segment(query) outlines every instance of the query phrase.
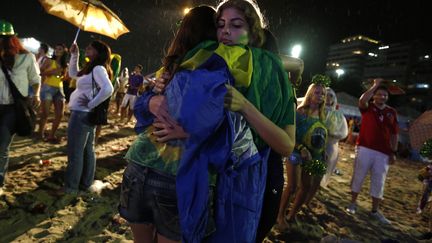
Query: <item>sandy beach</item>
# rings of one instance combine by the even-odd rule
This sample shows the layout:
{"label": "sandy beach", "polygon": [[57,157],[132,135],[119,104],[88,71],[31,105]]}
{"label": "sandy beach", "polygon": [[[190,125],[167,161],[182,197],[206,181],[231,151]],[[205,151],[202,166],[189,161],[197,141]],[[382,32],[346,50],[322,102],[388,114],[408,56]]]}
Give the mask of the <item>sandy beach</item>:
{"label": "sandy beach", "polygon": [[[125,126],[108,125],[103,128],[102,135],[96,148],[97,162],[96,179],[104,182],[105,187],[100,195],[85,193],[75,196],[58,196],[54,192],[62,186],[65,167],[67,162],[66,151],[66,122],[62,122],[57,135],[63,138],[60,144],[52,144],[27,138],[16,137],[11,147],[9,171],[7,175],[4,195],[0,197],[0,242],[132,242],[132,235],[127,223],[118,216],[117,209],[122,174],[126,164],[123,157],[129,145],[135,138],[132,123]],[[393,224],[384,226],[370,219],[369,214],[371,201],[368,195],[369,180],[366,181],[358,200],[359,206],[358,213],[354,216],[345,213],[344,208],[349,202],[350,182],[354,157],[354,146],[341,143],[341,153],[337,168],[341,171],[341,175],[333,175],[328,188],[322,188],[312,202],[312,209],[304,208],[298,216],[297,222],[285,232],[273,232],[267,237],[267,242],[318,242],[324,237],[330,235],[340,238],[366,242],[379,242],[383,240],[396,240],[400,242],[419,242],[418,237],[428,229],[428,215],[416,215],[416,206],[421,195],[422,185],[417,179],[418,170],[424,166],[422,163],[401,159],[391,166],[386,183],[385,198],[381,207],[382,212]]]}

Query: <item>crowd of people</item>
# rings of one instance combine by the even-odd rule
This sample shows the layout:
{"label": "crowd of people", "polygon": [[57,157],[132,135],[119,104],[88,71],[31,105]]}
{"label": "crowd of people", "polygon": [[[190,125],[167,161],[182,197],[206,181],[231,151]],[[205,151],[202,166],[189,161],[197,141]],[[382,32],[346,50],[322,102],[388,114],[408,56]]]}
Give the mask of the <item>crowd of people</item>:
{"label": "crowd of people", "polygon": [[[135,89],[135,86],[144,87],[144,81],[138,70],[131,75],[138,78],[138,81],[129,78],[127,68],[120,74],[118,57],[111,53],[110,47],[102,41],[93,41],[85,48],[84,55],[80,58],[79,48],[74,43],[69,49],[63,44],[55,44],[52,57],[48,56],[49,45],[42,43],[35,55],[25,49],[15,33],[12,23],[1,20],[0,44],[2,69],[1,73],[0,120],[1,135],[0,142],[0,194],[3,194],[3,186],[9,162],[9,148],[17,129],[16,124],[17,114],[12,88],[16,87],[27,102],[31,103],[37,115],[37,129],[31,135],[34,139],[58,145],[62,139],[56,133],[61,122],[64,118],[65,110],[69,110],[67,143],[68,165],[66,171],[65,183],[64,188],[58,193],[76,193],[80,190],[89,190],[94,181],[94,176],[96,161],[94,150],[94,145],[101,127],[89,123],[87,116],[90,111],[111,96],[121,100],[116,108],[116,115],[121,107],[133,109],[133,104],[120,94],[126,90]],[[54,113],[51,129],[47,132],[46,125],[52,109]],[[119,113],[117,123],[122,124]],[[112,95],[115,90],[119,95]],[[130,117],[126,122],[130,121]]]}
{"label": "crowd of people", "polygon": [[[7,80],[9,76],[24,97],[29,97],[35,108],[40,110],[37,137],[56,144],[60,139],[55,134],[63,117],[68,102],[67,153],[68,159],[63,188],[57,193],[77,195],[81,191],[91,190],[96,169],[95,142],[97,138],[97,126],[89,122],[89,112],[112,96],[119,121],[129,123],[135,116],[137,136],[124,158],[129,162],[124,172],[118,209],[121,216],[129,222],[135,242],[262,242],[273,226],[280,230],[288,229],[304,205],[308,207],[320,187],[326,187],[338,161],[338,143],[352,131],[342,112],[338,110],[336,94],[330,87],[330,78],[319,74],[313,77],[303,100],[297,104],[295,88],[301,78],[304,63],[299,59],[279,55],[277,43],[256,4],[246,0],[224,0],[215,8],[203,5],[193,8],[183,18],[163,60],[161,67],[150,82],[142,75],[143,67],[138,63],[130,74],[128,69],[112,68],[110,47],[102,41],[92,41],[86,48],[84,54],[88,61],[81,63],[79,49],[75,42],[68,50],[64,44],[57,44],[52,58],[47,56],[48,46],[43,43],[36,57],[23,48],[10,23],[3,21],[0,25],[0,62],[2,66],[0,73],[0,195],[5,179],[9,160],[8,153],[16,130],[14,103]],[[346,209],[346,213],[355,214],[357,197],[367,172],[371,174],[372,217],[385,225],[391,223],[378,209],[383,196],[385,180],[389,166],[395,159],[398,129],[396,111],[386,104],[389,93],[378,79],[359,99],[362,126],[359,133],[351,188],[352,199]],[[46,135],[46,125],[51,108],[54,104],[54,117],[50,132]]]}

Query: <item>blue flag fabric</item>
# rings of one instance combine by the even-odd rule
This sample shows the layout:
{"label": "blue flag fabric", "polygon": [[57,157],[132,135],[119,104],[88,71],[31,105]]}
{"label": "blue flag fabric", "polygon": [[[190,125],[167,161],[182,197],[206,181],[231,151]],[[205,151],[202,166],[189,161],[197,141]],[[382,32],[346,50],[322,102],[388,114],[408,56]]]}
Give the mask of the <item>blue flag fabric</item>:
{"label": "blue flag fabric", "polygon": [[[167,88],[166,94],[170,113],[183,127],[190,135],[186,142],[184,151],[181,157],[176,177],[179,215],[183,242],[191,243],[200,242],[220,242],[226,240],[230,242],[254,242],[260,215],[265,185],[266,164],[261,162],[261,157],[258,153],[246,158],[239,158],[232,154],[232,148],[236,132],[230,112],[223,108],[223,100],[226,93],[225,83],[232,84],[234,80],[226,66],[225,62],[219,55],[213,55],[197,69],[193,71],[184,70],[177,73]],[[205,238],[209,215],[209,167],[218,173],[218,179],[216,192],[215,211],[216,232]]]}
{"label": "blue flag fabric", "polygon": [[178,72],[168,86],[166,92],[170,114],[180,123],[190,136],[185,143],[185,149],[182,154],[176,177],[179,215],[182,234],[182,241],[190,243],[201,242],[205,235],[209,212],[209,179],[208,172],[211,165],[217,172],[222,172],[227,165],[233,141],[233,132],[228,113],[223,107],[226,90],[225,84],[234,82],[227,69],[223,60],[215,55],[204,63],[199,69],[193,71],[185,70]]}
{"label": "blue flag fabric", "polygon": [[[231,113],[225,110],[223,106],[224,96],[226,92],[225,83],[233,84],[234,80],[224,59],[216,54],[212,54],[207,60],[196,69],[179,71],[171,81],[166,90],[170,113],[191,136],[186,141],[177,172],[177,185],[178,205],[183,242],[254,242],[261,210],[266,178],[266,156],[268,151],[267,146],[257,141],[262,153],[246,158],[237,158],[231,153],[236,130],[230,117]],[[282,127],[290,123],[293,118],[292,112],[295,96],[284,71],[280,67],[280,61],[267,57],[271,54],[256,49],[252,49],[254,65],[251,87],[240,90],[261,112],[278,125]],[[208,172],[210,167],[218,173],[215,207],[216,232],[205,238],[209,212],[209,179]],[[135,107],[136,112],[146,108],[150,95],[138,100]],[[153,116],[149,116],[150,119],[139,119],[139,125],[137,131],[148,125]]]}

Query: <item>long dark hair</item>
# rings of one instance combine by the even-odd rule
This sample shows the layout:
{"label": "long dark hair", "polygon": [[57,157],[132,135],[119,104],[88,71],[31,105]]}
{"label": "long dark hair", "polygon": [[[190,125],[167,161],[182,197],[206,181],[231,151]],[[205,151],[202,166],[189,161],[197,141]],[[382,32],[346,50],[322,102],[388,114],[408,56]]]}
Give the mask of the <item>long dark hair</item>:
{"label": "long dark hair", "polygon": [[205,5],[201,5],[190,10],[182,20],[179,28],[167,51],[162,63],[165,70],[171,74],[171,76],[175,73],[181,60],[187,52],[201,42],[207,40],[217,40],[215,23],[214,18],[216,12],[212,7]]}
{"label": "long dark hair", "polygon": [[[68,49],[65,44],[58,43],[60,44],[56,44],[56,48],[58,46],[62,47],[64,51],[62,56],[60,58],[60,66],[64,69],[66,69],[68,64],[67,62],[68,60]],[[55,51],[51,59],[55,61],[56,61],[57,56],[56,58]]]}
{"label": "long dark hair", "polygon": [[13,67],[15,63],[15,56],[18,54],[28,53],[28,52],[23,46],[19,39],[14,35],[10,36],[0,36],[2,40],[0,43],[0,60],[3,62],[7,69],[12,70]]}
{"label": "long dark hair", "polygon": [[95,40],[89,45],[96,49],[98,54],[96,58],[87,63],[84,67],[78,74],[78,76],[80,76],[91,73],[94,67],[100,65],[104,67],[107,71],[110,79],[112,78],[112,71],[110,66],[111,56],[111,50],[109,46],[105,43],[99,40]]}

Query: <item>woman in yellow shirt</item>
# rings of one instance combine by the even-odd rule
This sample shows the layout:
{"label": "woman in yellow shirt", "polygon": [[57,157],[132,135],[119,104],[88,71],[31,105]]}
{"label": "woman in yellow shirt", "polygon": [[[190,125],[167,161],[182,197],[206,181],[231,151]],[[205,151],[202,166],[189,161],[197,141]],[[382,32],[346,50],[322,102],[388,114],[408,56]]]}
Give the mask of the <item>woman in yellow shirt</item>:
{"label": "woman in yellow shirt", "polygon": [[[55,47],[55,51],[53,56],[51,59],[44,62],[41,67],[42,84],[41,93],[41,102],[42,100],[39,128],[39,137],[49,142],[58,143],[59,139],[54,135],[60,123],[64,113],[65,96],[64,94],[62,81],[67,68],[67,47],[63,44],[57,44]],[[51,131],[47,138],[44,139],[45,126],[49,115],[51,104],[54,104],[54,118]]]}

